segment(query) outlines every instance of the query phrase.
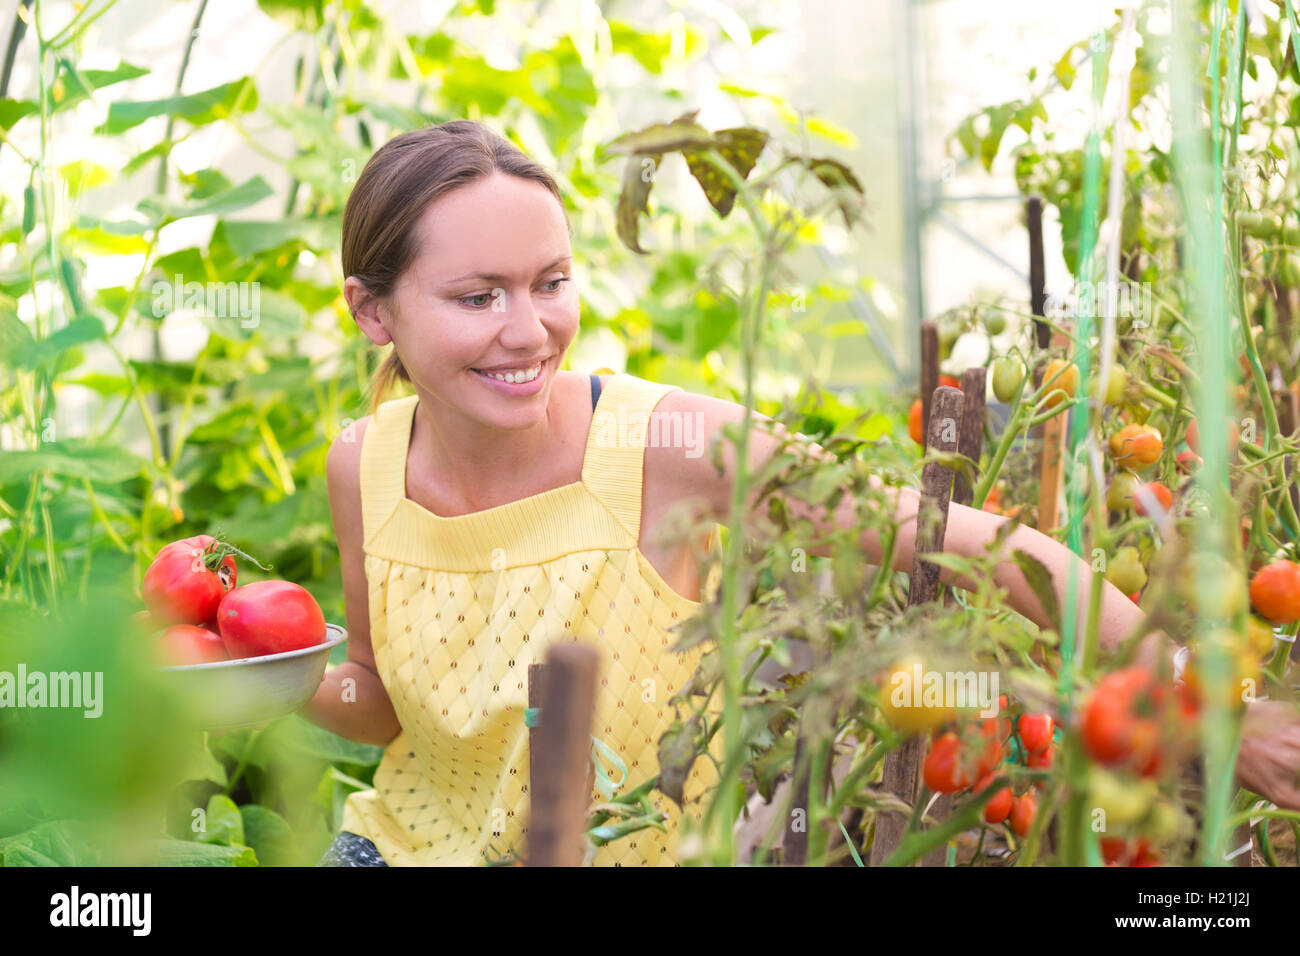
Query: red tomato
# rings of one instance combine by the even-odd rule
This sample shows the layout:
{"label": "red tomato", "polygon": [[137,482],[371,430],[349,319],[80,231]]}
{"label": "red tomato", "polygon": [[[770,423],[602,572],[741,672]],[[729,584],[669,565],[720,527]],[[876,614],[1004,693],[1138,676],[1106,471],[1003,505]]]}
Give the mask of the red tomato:
{"label": "red tomato", "polygon": [[165,666],[182,666],[227,660],[228,656],[220,635],[208,629],[192,625],[174,625],[165,629],[157,638],[157,648]]}
{"label": "red tomato", "polygon": [[1029,754],[1026,759],[1026,764],[1029,768],[1039,770],[1050,770],[1054,761],[1054,750],[1050,746],[1041,751]]}
{"label": "red tomato", "polygon": [[223,598],[217,611],[222,640],[232,658],[263,656],[313,646],[324,642],[326,636],[325,621],[320,607],[310,593],[299,585],[284,580],[270,580],[251,583],[234,589]]}
{"label": "red tomato", "polygon": [[[1010,737],[1012,730],[1012,722],[1009,717],[997,716],[981,720],[981,731],[987,738],[996,736],[999,741],[1004,742]],[[1008,707],[1006,695],[1001,695],[999,701],[998,714],[1001,715],[1006,713]]]}
{"label": "red tomato", "polygon": [[1152,857],[1146,838],[1140,836],[1133,840],[1117,837],[1102,837],[1099,842],[1102,855],[1105,862],[1109,864],[1133,865],[1133,861],[1145,857]]}
{"label": "red tomato", "polygon": [[[1169,488],[1160,482],[1153,481],[1142,486],[1134,496],[1134,511],[1141,516],[1147,516],[1154,513],[1160,513],[1167,514],[1172,510],[1173,496]],[[1148,502],[1152,502],[1159,512],[1154,512],[1152,508],[1148,508]]]}
{"label": "red tomato", "polygon": [[908,424],[909,435],[917,444],[923,444],[924,431],[923,424],[923,404],[920,398],[914,400],[909,409]]}
{"label": "red tomato", "polygon": [[942,373],[939,377],[939,382],[940,386],[946,386],[959,389],[961,388],[961,381],[956,377]]}
{"label": "red tomato", "polygon": [[1179,470],[1186,474],[1190,474],[1196,470],[1200,463],[1199,457],[1193,452],[1189,450],[1180,451],[1176,456],[1176,460]]}
{"label": "red tomato", "polygon": [[997,723],[990,721],[983,721],[980,730],[980,735],[984,742],[980,754],[976,760],[975,775],[977,779],[993,772],[1002,758],[1003,750]]}
{"label": "red tomato", "polygon": [[927,786],[938,793],[956,793],[971,786],[972,779],[968,769],[962,765],[960,736],[951,731],[943,734],[934,741],[926,758],[923,769],[923,777]]}
{"label": "red tomato", "polygon": [[1253,608],[1263,617],[1275,624],[1286,624],[1300,619],[1300,564],[1287,560],[1278,560],[1268,564],[1255,573],[1250,583],[1250,598]]}
{"label": "red tomato", "polygon": [[[989,825],[995,825],[1004,821],[1010,813],[1013,799],[1013,790],[1009,785],[995,793],[985,806],[983,813],[983,818]],[[995,774],[991,772],[982,778],[975,788],[975,793],[980,793],[989,786],[994,778]]]}
{"label": "red tomato", "polygon": [[1084,711],[1082,725],[1084,747],[1093,759],[1106,766],[1125,765],[1131,766],[1144,776],[1154,775],[1160,767],[1160,728],[1157,717],[1165,698],[1163,688],[1157,686],[1152,672],[1142,667],[1130,667],[1106,675],[1098,684]]}
{"label": "red tomato", "polygon": [[1050,714],[1043,713],[1039,714],[1025,714],[1020,717],[1017,726],[1020,739],[1029,754],[1035,754],[1043,751],[1050,747],[1053,739],[1054,723]]}
{"label": "red tomato", "polygon": [[236,569],[234,555],[227,554],[223,557],[215,539],[207,535],[200,535],[167,544],[161,549],[144,575],[142,588],[144,600],[154,620],[160,625],[175,624],[202,625],[212,620],[224,595],[236,584]]}
{"label": "red tomato", "polygon": [[1010,827],[1020,837],[1026,836],[1032,825],[1037,812],[1037,803],[1035,793],[1031,790],[1014,798],[1010,812]]}

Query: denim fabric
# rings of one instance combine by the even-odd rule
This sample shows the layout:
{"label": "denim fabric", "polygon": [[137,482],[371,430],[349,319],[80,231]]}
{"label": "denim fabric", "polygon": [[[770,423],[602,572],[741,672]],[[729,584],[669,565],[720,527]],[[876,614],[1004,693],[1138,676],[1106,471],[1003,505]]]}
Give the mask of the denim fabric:
{"label": "denim fabric", "polygon": [[388,865],[372,842],[368,839],[348,831],[340,831],[331,845],[316,866],[329,866],[360,867],[365,866],[384,867]]}

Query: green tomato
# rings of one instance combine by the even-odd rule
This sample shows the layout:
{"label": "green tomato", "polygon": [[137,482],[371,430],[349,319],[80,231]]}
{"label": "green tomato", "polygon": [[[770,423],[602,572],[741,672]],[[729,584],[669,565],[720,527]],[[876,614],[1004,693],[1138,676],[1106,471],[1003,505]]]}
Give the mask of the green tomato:
{"label": "green tomato", "polygon": [[984,318],[984,324],[986,330],[990,336],[995,336],[1001,334],[1006,329],[1006,320],[1004,315],[1000,312],[992,312]]}
{"label": "green tomato", "polygon": [[1117,405],[1122,401],[1129,382],[1129,376],[1126,370],[1118,366],[1112,366],[1108,383],[1106,395],[1106,404]]}
{"label": "green tomato", "polygon": [[1126,546],[1119,549],[1113,560],[1109,562],[1105,577],[1127,596],[1138,592],[1146,585],[1147,576],[1136,547]]}
{"label": "green tomato", "polygon": [[1145,821],[1144,829],[1151,842],[1158,845],[1169,845],[1181,836],[1189,822],[1186,816],[1169,800],[1161,799],[1156,801]]}
{"label": "green tomato", "polygon": [[1128,471],[1120,471],[1115,477],[1107,491],[1106,500],[1107,507],[1112,511],[1125,512],[1132,509],[1136,492],[1143,483],[1138,476]]}
{"label": "green tomato", "polygon": [[1089,769],[1089,810],[1101,810],[1105,813],[1104,826],[1107,833],[1132,825],[1145,817],[1158,792],[1158,784],[1154,779],[1148,778],[1133,779],[1094,765]]}
{"label": "green tomato", "polygon": [[1014,400],[1021,386],[1025,373],[1024,365],[1014,356],[1004,356],[996,359],[992,367],[993,377],[993,392],[998,400],[1005,403],[1009,403]]}
{"label": "green tomato", "polygon": [[1237,212],[1234,217],[1237,225],[1247,234],[1254,237],[1268,239],[1277,237],[1284,227],[1281,220],[1277,215],[1256,211],[1241,210]]}

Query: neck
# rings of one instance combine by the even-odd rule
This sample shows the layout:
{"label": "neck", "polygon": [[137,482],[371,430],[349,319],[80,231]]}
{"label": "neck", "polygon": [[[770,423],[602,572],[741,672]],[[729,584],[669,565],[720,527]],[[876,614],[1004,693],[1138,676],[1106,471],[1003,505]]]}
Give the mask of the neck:
{"label": "neck", "polygon": [[416,410],[411,455],[442,478],[438,484],[472,511],[484,510],[526,495],[529,478],[537,475],[540,463],[554,460],[563,441],[556,428],[549,397],[546,414],[533,426],[523,429],[500,429],[485,425],[440,402],[434,397],[421,393]]}

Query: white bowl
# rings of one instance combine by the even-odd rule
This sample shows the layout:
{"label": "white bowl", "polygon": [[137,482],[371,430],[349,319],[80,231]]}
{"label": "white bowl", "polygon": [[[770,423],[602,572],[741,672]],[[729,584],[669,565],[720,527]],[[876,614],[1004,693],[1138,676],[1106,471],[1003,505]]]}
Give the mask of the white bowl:
{"label": "white bowl", "polygon": [[162,667],[173,687],[189,702],[188,712],[205,730],[225,730],[264,722],[291,714],[306,704],[319,688],[331,650],[347,639],[346,629],[337,625],[326,623],[326,641],[310,647],[269,655],[190,665]]}

